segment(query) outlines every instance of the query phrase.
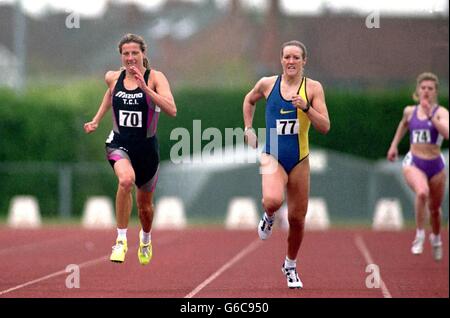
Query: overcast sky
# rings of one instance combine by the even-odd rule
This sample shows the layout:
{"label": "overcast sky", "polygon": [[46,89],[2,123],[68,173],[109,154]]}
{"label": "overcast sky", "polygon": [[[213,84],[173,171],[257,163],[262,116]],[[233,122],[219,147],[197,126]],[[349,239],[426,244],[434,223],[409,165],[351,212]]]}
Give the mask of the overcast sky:
{"label": "overcast sky", "polygon": [[[416,15],[424,15],[448,13],[448,0],[411,0],[407,1],[401,0],[332,0],[281,0],[282,7],[283,11],[289,14],[303,13],[312,14],[319,12],[321,8],[325,6],[335,11],[338,11],[351,9],[363,13],[369,13],[378,10],[382,13]],[[45,8],[48,7],[70,12],[78,12],[84,15],[97,15],[102,13],[108,0],[20,0],[28,13],[37,14],[42,13]],[[166,1],[164,0],[113,0],[117,2],[135,2],[147,9],[155,9]],[[269,1],[265,0],[241,0],[247,6],[259,10],[263,10]],[[229,4],[230,0],[215,0],[219,6],[225,7]],[[18,0],[0,0],[0,4],[14,2]],[[206,0],[188,0],[194,2],[203,2]]]}

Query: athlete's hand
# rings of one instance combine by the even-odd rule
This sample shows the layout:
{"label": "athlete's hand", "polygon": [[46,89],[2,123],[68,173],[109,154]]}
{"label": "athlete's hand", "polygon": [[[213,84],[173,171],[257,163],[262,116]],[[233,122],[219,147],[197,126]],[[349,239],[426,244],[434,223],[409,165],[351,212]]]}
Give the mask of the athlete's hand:
{"label": "athlete's hand", "polygon": [[244,142],[250,146],[255,149],[258,147],[258,139],[256,135],[255,131],[253,128],[249,128],[245,130],[244,135]]}
{"label": "athlete's hand", "polygon": [[397,147],[393,147],[391,146],[388,151],[387,155],[387,159],[392,162],[393,162],[397,159],[398,155],[398,151]]}
{"label": "athlete's hand", "polygon": [[432,113],[432,106],[427,97],[425,96],[420,99],[420,104],[422,108],[427,116],[427,117],[431,117]]}
{"label": "athlete's hand", "polygon": [[98,123],[94,121],[90,121],[92,122],[85,123],[84,126],[84,131],[88,134],[95,131],[97,129],[98,125]]}
{"label": "athlete's hand", "polygon": [[303,99],[300,95],[296,95],[292,96],[292,102],[293,106],[302,110],[306,109],[307,107],[307,101]]}
{"label": "athlete's hand", "polygon": [[143,91],[146,86],[148,85],[146,83],[143,75],[137,67],[133,66],[130,67],[130,72],[134,77],[139,88],[141,88]]}

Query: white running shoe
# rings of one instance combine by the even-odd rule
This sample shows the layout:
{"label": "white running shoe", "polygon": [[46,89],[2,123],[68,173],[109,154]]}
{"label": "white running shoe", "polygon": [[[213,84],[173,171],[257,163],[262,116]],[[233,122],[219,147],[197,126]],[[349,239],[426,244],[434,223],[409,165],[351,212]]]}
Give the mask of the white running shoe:
{"label": "white running shoe", "polygon": [[434,260],[439,261],[442,259],[442,241],[437,242],[434,242],[434,235],[431,233],[429,237],[431,243],[433,256]]}
{"label": "white running shoe", "polygon": [[272,232],[272,228],[274,221],[275,220],[269,220],[266,215],[265,212],[262,218],[259,223],[258,228],[258,233],[261,240],[265,240],[269,238],[271,236]]}
{"label": "white running shoe", "polygon": [[417,255],[422,254],[423,250],[423,246],[424,244],[425,238],[420,236],[416,236],[415,239],[412,244],[411,250],[412,254]]}
{"label": "white running shoe", "polygon": [[303,284],[298,275],[297,271],[295,267],[290,268],[286,268],[283,263],[282,267],[281,269],[283,274],[286,276],[287,282],[288,287],[292,289],[296,288],[299,289],[303,288]]}

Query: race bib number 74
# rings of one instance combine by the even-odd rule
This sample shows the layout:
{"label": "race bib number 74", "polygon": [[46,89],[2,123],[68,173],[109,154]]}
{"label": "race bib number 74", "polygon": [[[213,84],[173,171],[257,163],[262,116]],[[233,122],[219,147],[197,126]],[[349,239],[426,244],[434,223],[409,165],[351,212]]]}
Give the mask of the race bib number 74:
{"label": "race bib number 74", "polygon": [[291,135],[298,134],[299,128],[299,124],[298,119],[277,119],[276,122],[277,135]]}
{"label": "race bib number 74", "polygon": [[416,129],[418,130],[413,130],[412,134],[413,142],[414,143],[431,143],[431,135],[429,130],[427,129]]}
{"label": "race bib number 74", "polygon": [[137,128],[142,127],[142,112],[138,111],[130,111],[120,110],[119,113],[119,125],[123,127],[135,127]]}

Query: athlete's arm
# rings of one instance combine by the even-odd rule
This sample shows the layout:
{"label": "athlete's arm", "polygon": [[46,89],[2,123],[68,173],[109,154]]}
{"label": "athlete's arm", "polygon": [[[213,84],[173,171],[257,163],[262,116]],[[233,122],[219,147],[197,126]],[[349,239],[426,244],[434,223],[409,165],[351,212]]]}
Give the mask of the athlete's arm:
{"label": "athlete's arm", "polygon": [[330,122],[327,107],[325,101],[325,96],[323,88],[321,84],[317,81],[310,80],[311,93],[311,106],[306,113],[311,122],[315,129],[324,134],[328,133],[330,129]]}
{"label": "athlete's arm", "polygon": [[106,73],[105,78],[105,82],[107,83],[108,87],[108,88],[105,93],[102,101],[96,114],[92,120],[92,121],[88,122],[84,124],[84,129],[86,133],[90,133],[96,130],[97,129],[100,122],[106,113],[111,107],[112,104],[111,89],[110,89],[112,81],[113,81],[115,76],[115,72],[111,71],[110,71]]}
{"label": "athlete's arm", "polygon": [[387,154],[387,158],[389,161],[393,161],[397,158],[398,154],[398,145],[408,130],[408,118],[410,117],[411,111],[414,109],[410,106],[408,106],[404,109],[402,118],[398,126],[395,134]]}
{"label": "athlete's arm", "polygon": [[443,107],[439,106],[439,108],[431,119],[431,120],[433,124],[441,135],[446,139],[449,139],[449,113],[447,109]]}
{"label": "athlete's arm", "polygon": [[268,82],[268,78],[264,77],[259,80],[249,93],[247,93],[244,99],[243,104],[243,113],[244,125],[249,128],[252,127],[253,119],[257,101],[265,97],[265,91],[267,87]]}
{"label": "athlete's arm", "polygon": [[258,147],[258,140],[255,132],[252,127],[253,119],[257,101],[265,97],[265,90],[267,89],[269,78],[261,78],[256,84],[250,92],[246,94],[243,103],[243,116],[245,129],[244,134],[244,142],[250,145],[251,147],[256,148]]}
{"label": "athlete's arm", "polygon": [[152,71],[151,76],[153,76],[152,80],[154,80],[155,86],[155,90],[149,88],[145,81],[143,76],[135,66],[131,68],[135,73],[135,78],[139,87],[148,95],[149,95],[153,102],[161,108],[164,112],[173,117],[175,117],[177,113],[176,105],[171,91],[169,82],[163,73],[155,70]]}

